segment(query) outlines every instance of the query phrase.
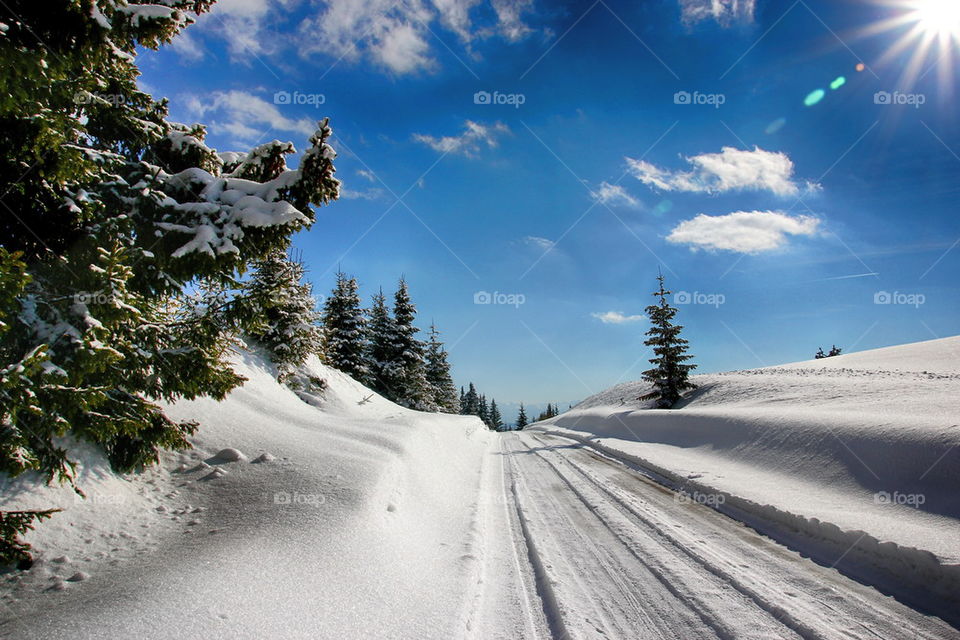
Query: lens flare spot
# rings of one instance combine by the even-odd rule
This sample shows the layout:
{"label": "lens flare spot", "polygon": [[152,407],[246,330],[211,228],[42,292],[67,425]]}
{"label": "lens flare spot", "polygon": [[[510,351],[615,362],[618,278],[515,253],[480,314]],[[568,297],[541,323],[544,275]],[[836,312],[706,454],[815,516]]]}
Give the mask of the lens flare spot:
{"label": "lens flare spot", "polygon": [[865,70],[865,64],[861,62],[857,64],[855,68],[857,72],[861,72]]}
{"label": "lens flare spot", "polygon": [[817,104],[824,98],[826,94],[825,90],[821,89],[816,89],[807,95],[804,101],[805,106],[809,107]]}
{"label": "lens flare spot", "polygon": [[767,135],[771,135],[779,131],[786,123],[786,118],[781,117],[771,122],[764,131]]}
{"label": "lens flare spot", "polygon": [[831,90],[836,90],[843,86],[846,82],[846,78],[844,76],[840,76],[830,83]]}
{"label": "lens flare spot", "polygon": [[668,200],[662,200],[655,206],[653,211],[655,215],[663,215],[667,213],[672,210],[673,206],[672,201]]}

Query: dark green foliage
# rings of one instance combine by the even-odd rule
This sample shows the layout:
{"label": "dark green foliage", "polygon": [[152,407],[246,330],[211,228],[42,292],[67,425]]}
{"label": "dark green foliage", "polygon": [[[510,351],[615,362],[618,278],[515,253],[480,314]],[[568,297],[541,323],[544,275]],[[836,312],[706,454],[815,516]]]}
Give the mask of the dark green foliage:
{"label": "dark green foliage", "polygon": [[689,372],[697,366],[685,363],[693,357],[687,353],[688,342],[679,336],[683,326],[673,324],[673,320],[677,313],[677,309],[669,305],[666,298],[671,292],[664,289],[664,279],[661,273],[658,277],[659,289],[652,294],[658,299],[657,304],[649,305],[645,311],[652,325],[647,332],[648,339],[643,344],[653,347],[655,357],[649,360],[655,367],[644,372],[643,379],[653,384],[655,391],[640,397],[641,400],[656,399],[658,408],[671,408],[682,396],[683,391],[697,388],[688,380]]}
{"label": "dark green foliage", "polygon": [[447,413],[457,413],[461,407],[457,396],[457,392],[450,373],[450,365],[447,359],[447,354],[442,343],[439,339],[439,333],[435,325],[431,325],[425,358],[425,373],[427,382],[431,388],[433,404],[441,411]]}
{"label": "dark green foliage", "polygon": [[356,280],[338,271],[336,285],[331,294],[325,301],[322,319],[323,324],[321,346],[322,359],[327,364],[362,382],[366,380],[368,375],[368,366],[365,354],[367,349],[366,320],[361,304]]}
{"label": "dark green foliage", "polygon": [[825,353],[821,347],[815,355],[815,359],[821,359],[836,356],[841,354],[843,348],[840,348],[835,345],[833,345],[831,349],[828,353]]}
{"label": "dark green foliage", "polygon": [[500,412],[496,404],[495,399],[492,399],[490,405],[488,427],[497,431],[503,430],[504,426]]}
{"label": "dark green foliage", "polygon": [[16,565],[20,568],[28,568],[32,561],[30,552],[31,546],[19,538],[34,528],[34,523],[48,518],[60,509],[52,509],[40,511],[14,511],[6,512],[0,511],[0,567]]}
{"label": "dark green foliage", "polygon": [[302,263],[285,254],[282,250],[277,250],[256,264],[256,270],[245,288],[249,300],[259,311],[261,321],[249,329],[250,337],[267,349],[282,378],[294,368],[304,363],[308,356],[319,352],[321,341],[321,331],[318,325],[319,315],[316,310],[316,302],[312,295],[311,285],[303,281],[305,270]]}
{"label": "dark green foliage", "polygon": [[517,430],[521,430],[522,429],[529,424],[528,418],[524,407],[522,403],[520,405],[516,426]]}
{"label": "dark green foliage", "polygon": [[[332,131],[322,120],[295,172],[287,169],[283,157],[294,150],[289,143],[270,142],[247,154],[233,154],[231,166],[204,144],[205,128],[168,123],[166,101],[157,101],[137,88],[136,48],[163,45],[213,3],[207,0],[130,1],[125,5],[87,0],[11,1],[0,4],[0,21],[7,27],[0,39],[0,180],[4,190],[0,235],[0,470],[14,476],[33,470],[46,479],[73,482],[74,467],[62,445],[64,436],[100,445],[117,471],[135,470],[156,461],[161,449],[186,447],[196,424],[167,419],[156,402],[204,396],[221,399],[243,380],[226,363],[237,332],[256,318],[250,305],[231,296],[239,277],[254,263],[288,247],[290,235],[314,222],[310,204],[325,204],[339,195],[339,183],[333,176],[334,151],[325,143]],[[185,296],[187,285],[202,284],[202,296]],[[251,208],[235,206],[238,193]]]}

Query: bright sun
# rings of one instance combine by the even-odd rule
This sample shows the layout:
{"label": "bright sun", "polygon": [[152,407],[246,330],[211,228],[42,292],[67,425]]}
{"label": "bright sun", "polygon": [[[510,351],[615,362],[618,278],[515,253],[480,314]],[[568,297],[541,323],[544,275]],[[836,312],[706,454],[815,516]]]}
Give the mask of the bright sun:
{"label": "bright sun", "polygon": [[862,37],[884,36],[893,37],[885,51],[873,66],[893,65],[901,70],[899,85],[905,90],[929,75],[935,73],[943,87],[951,89],[955,81],[953,72],[960,45],[960,0],[869,0],[874,3],[887,8],[887,16],[860,29],[857,34]]}
{"label": "bright sun", "polygon": [[924,33],[945,36],[960,36],[960,0],[917,0],[909,4],[913,9],[911,17],[915,20]]}

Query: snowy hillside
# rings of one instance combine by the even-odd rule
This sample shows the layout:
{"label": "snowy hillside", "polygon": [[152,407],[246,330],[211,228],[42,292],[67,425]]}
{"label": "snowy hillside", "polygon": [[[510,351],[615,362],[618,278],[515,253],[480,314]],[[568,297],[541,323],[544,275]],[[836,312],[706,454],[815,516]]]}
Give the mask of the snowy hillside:
{"label": "snowy hillside", "polygon": [[960,336],[774,367],[692,377],[699,388],[675,411],[654,410],[634,400],[648,389],[641,383],[625,383],[587,399],[563,415],[531,427],[535,430],[566,434],[657,475],[660,479],[816,557],[836,559],[842,570],[893,591],[914,589],[921,599],[940,598],[955,605],[960,589],[960,498],[956,491],[960,475]]}
{"label": "snowy hillside", "polygon": [[206,399],[169,406],[170,415],[201,422],[193,450],[167,456],[161,468],[124,479],[114,477],[92,451],[84,455],[80,483],[89,499],[77,502],[67,489],[32,488],[29,482],[3,486],[3,508],[58,506],[65,509],[27,538],[35,546],[37,563],[31,571],[7,576],[0,634],[7,637],[217,637],[388,637],[399,627],[416,636],[440,637],[462,623],[463,585],[472,581],[476,562],[471,553],[476,524],[475,508],[482,457],[493,435],[475,418],[411,412],[381,398],[346,376],[311,360],[304,373],[324,379],[330,388],[306,402],[274,380],[272,368],[252,354],[237,357],[236,370],[250,380],[221,403]]}

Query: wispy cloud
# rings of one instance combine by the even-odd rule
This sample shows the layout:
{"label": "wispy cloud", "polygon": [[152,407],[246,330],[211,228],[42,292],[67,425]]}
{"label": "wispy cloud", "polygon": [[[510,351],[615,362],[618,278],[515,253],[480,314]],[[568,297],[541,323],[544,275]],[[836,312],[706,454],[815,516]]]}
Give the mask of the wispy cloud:
{"label": "wispy cloud", "polygon": [[676,226],[666,238],[671,243],[688,245],[693,249],[720,250],[751,254],[778,249],[785,245],[789,235],[810,236],[816,234],[820,222],[816,217],[800,216],[793,217],[780,211],[738,211],[726,215],[712,216],[701,214]]}
{"label": "wispy cloud", "polygon": [[552,241],[545,238],[534,236],[526,236],[523,240],[526,245],[534,247],[544,251],[552,249],[556,244]]}
{"label": "wispy cloud", "polygon": [[[780,196],[797,195],[801,189],[793,180],[794,164],[785,153],[767,151],[756,147],[752,150],[742,150],[731,147],[723,147],[719,153],[707,153],[684,158],[694,167],[687,171],[674,171],[656,166],[649,162],[626,157],[629,172],[644,184],[666,191],[677,191],[714,193],[745,190],[760,191],[766,190]],[[818,185],[807,183],[806,189],[817,189]]]}
{"label": "wispy cloud", "polygon": [[592,314],[590,315],[605,324],[625,324],[639,322],[647,317],[643,315],[627,315],[619,311],[612,311],[590,313]]}
{"label": "wispy cloud", "polygon": [[379,188],[374,188],[363,190],[354,190],[341,188],[340,193],[340,197],[344,199],[377,200],[385,197],[385,191]]}
{"label": "wispy cloud", "polygon": [[632,208],[638,208],[642,205],[638,200],[626,191],[622,186],[608,183],[604,181],[597,190],[591,192],[592,197],[603,204],[616,205],[620,205]]}
{"label": "wispy cloud", "polygon": [[237,90],[222,92],[215,92],[207,96],[186,96],[186,106],[194,117],[209,117],[211,130],[221,130],[231,134],[239,141],[252,142],[268,137],[274,132],[292,132],[309,136],[316,130],[316,122],[308,118],[292,119],[283,115],[277,106],[250,92]]}
{"label": "wispy cloud", "polygon": [[446,153],[457,153],[467,156],[475,156],[484,148],[495,148],[498,144],[498,137],[511,131],[506,125],[500,122],[486,125],[467,120],[463,131],[460,135],[436,137],[424,134],[414,134],[413,139],[426,145],[439,152]]}
{"label": "wispy cloud", "polygon": [[753,22],[755,6],[755,0],[679,0],[682,21],[689,24],[712,19],[725,26],[736,22]]}

